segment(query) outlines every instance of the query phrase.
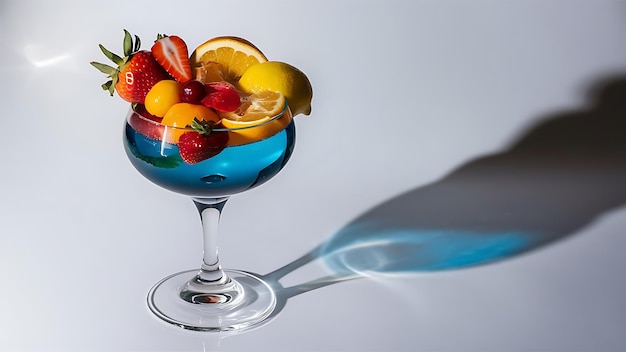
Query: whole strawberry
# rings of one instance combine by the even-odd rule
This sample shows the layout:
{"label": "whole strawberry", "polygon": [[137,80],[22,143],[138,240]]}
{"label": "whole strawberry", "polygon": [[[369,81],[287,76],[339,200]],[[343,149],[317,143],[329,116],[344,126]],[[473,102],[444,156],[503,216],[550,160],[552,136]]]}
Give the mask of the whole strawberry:
{"label": "whole strawberry", "polygon": [[188,164],[194,164],[210,158],[218,154],[226,147],[229,138],[227,132],[217,132],[207,123],[200,122],[198,119],[194,119],[192,126],[194,130],[183,133],[178,140],[179,151],[182,159]]}
{"label": "whole strawberry", "polygon": [[104,55],[118,66],[114,67],[108,65],[96,62],[90,64],[105,74],[111,79],[102,85],[102,88],[107,91],[112,95],[115,90],[121,98],[129,102],[143,104],[146,95],[153,85],[162,80],[170,78],[169,74],[159,64],[153,57],[150,51],[140,51],[141,42],[138,36],[135,36],[135,41],[127,30],[124,29],[123,58],[111,52],[101,45],[99,46]]}

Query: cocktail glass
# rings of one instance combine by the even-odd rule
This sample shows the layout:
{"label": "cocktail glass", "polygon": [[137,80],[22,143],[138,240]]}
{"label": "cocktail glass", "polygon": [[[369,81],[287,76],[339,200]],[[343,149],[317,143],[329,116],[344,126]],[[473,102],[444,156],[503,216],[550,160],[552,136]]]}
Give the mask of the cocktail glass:
{"label": "cocktail glass", "polygon": [[155,284],[148,294],[148,306],[155,315],[165,321],[186,329],[204,331],[229,331],[246,329],[257,325],[269,317],[276,304],[276,298],[272,288],[259,277],[246,271],[221,269],[217,248],[218,225],[223,207],[230,196],[254,188],[275,176],[288,161],[293,151],[295,139],[295,128],[291,112],[287,107],[279,114],[260,124],[228,129],[216,125],[211,133],[225,138],[215,138],[225,143],[217,143],[211,157],[195,164],[187,164],[181,158],[175,140],[190,129],[165,126],[153,120],[138,106],[129,111],[125,124],[124,143],[126,153],[133,166],[147,179],[168,190],[191,197],[199,212],[203,231],[203,256],[200,268],[170,275]]}

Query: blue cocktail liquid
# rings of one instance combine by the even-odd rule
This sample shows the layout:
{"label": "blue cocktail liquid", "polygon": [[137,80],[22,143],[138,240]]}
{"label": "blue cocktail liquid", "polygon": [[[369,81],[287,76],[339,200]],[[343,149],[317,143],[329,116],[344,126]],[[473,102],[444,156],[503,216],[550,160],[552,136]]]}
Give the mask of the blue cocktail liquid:
{"label": "blue cocktail liquid", "polygon": [[145,136],[126,123],[124,144],[127,155],[134,166],[142,175],[154,183],[166,189],[179,193],[195,197],[222,197],[242,192],[266,182],[280,171],[292,154],[295,138],[295,127],[292,120],[286,128],[268,138],[247,144],[227,147],[218,154],[208,159],[195,164],[187,164],[181,159],[177,145],[153,139]]}

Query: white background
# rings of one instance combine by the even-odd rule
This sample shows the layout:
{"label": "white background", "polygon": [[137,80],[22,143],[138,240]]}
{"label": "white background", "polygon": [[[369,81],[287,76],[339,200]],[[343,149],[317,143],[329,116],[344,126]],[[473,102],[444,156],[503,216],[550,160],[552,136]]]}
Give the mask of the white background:
{"label": "white background", "polygon": [[[606,129],[614,146],[597,152],[581,128],[574,132],[592,153],[565,166],[551,159],[548,183],[534,173],[533,152],[526,165],[508,157],[511,146],[545,121],[594,111],[593,88],[605,81],[620,81],[622,96],[626,69],[626,2],[605,0],[573,1],[279,1],[1,1],[0,6],[0,88],[2,165],[0,175],[0,351],[622,351],[626,350],[626,285],[623,281],[626,217],[624,160],[626,130]],[[120,53],[124,27],[142,38],[146,49],[158,32],[181,35],[192,48],[217,35],[238,35],[255,43],[270,59],[291,63],[309,75],[315,92],[311,117],[297,117],[297,145],[292,160],[278,176],[262,187],[231,198],[222,217],[220,252],[224,266],[268,274],[329,241],[358,216],[404,194],[413,196],[402,211],[416,214],[412,224],[436,230],[452,228],[462,234],[501,224],[556,233],[547,244],[488,265],[423,272],[417,265],[407,274],[372,272],[357,280],[340,282],[290,297],[273,320],[258,329],[232,336],[187,332],[156,320],[145,306],[145,295],[154,282],[171,273],[198,267],[201,256],[200,224],[191,200],[158,188],[139,176],[124,156],[120,135],[128,105],[99,89],[106,78],[87,63],[106,60],[96,44]],[[286,288],[326,276],[343,276],[320,258],[281,280]],[[504,168],[493,162],[448,183],[445,176],[490,155],[506,162]],[[623,127],[626,114],[622,103],[621,119],[614,117],[612,126]],[[518,193],[508,191],[521,181],[527,187]],[[447,249],[456,248],[455,236],[446,239]],[[530,194],[535,197],[530,205],[519,200]],[[565,185],[563,190],[550,195],[554,185]],[[364,260],[367,250],[352,255]],[[548,137],[558,145],[558,133]],[[446,259],[457,260],[453,249]]]}

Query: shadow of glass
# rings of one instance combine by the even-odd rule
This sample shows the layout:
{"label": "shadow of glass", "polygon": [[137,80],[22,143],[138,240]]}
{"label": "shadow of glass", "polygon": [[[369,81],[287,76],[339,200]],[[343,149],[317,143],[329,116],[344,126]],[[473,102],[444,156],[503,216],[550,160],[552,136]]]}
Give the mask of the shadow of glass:
{"label": "shadow of glass", "polygon": [[[606,212],[626,204],[626,75],[599,82],[592,91],[590,102],[586,108],[549,117],[527,132],[505,151],[474,160],[460,167],[439,181],[407,192],[378,205],[352,221],[325,242],[292,263],[264,276],[276,289],[279,303],[274,316],[283,309],[288,299],[296,295],[339,282],[372,275],[427,272],[465,268],[496,262],[534,250],[572,235]],[[317,259],[325,263],[330,272],[329,276],[291,287],[283,287],[278,281],[291,272]]]}

